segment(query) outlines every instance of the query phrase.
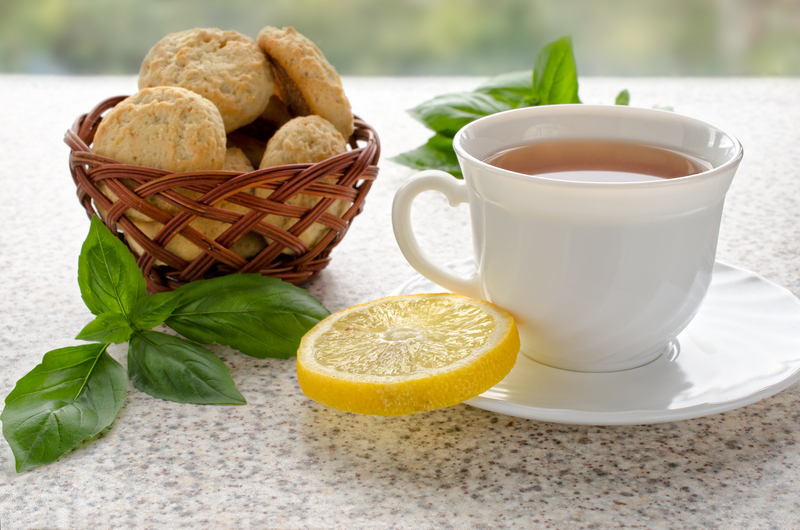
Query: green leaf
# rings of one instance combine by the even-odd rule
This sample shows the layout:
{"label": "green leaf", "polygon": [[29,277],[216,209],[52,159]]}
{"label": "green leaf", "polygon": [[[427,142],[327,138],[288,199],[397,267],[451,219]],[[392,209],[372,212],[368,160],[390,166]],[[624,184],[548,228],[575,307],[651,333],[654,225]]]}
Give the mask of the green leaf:
{"label": "green leaf", "polygon": [[181,302],[166,321],[167,325],[185,337],[202,344],[217,343],[230,346],[247,355],[258,358],[287,358],[295,356],[300,340],[305,333],[329,314],[321,303],[302,289],[277,279],[264,277],[254,274],[237,274],[208,280],[195,281],[183,286],[176,291],[181,294]]}
{"label": "green leaf", "polygon": [[474,92],[466,92],[438,96],[408,111],[410,115],[437,133],[452,138],[465,125],[479,118],[502,111],[512,109],[511,105],[484,93]]}
{"label": "green leaf", "polygon": [[402,153],[390,159],[396,162],[418,170],[429,169],[439,169],[450,173],[457,178],[462,178],[461,170],[454,150],[452,145],[453,139],[440,135],[436,135],[429,139],[427,143],[413,150]]}
{"label": "green leaf", "polygon": [[128,374],[131,381],[136,388],[156,398],[182,403],[228,405],[238,405],[245,404],[246,400],[237,390],[226,365],[209,350],[187,340],[158,332],[145,331],[135,333],[129,344],[128,357]]}
{"label": "green leaf", "polygon": [[623,105],[625,106],[629,105],[630,97],[629,90],[625,89],[620,92],[616,98],[615,103],[617,105]]}
{"label": "green leaf", "polygon": [[169,317],[180,302],[180,294],[173,291],[148,295],[142,298],[136,303],[130,316],[131,323],[135,329],[142,331],[147,331],[163,323]]}
{"label": "green leaf", "polygon": [[128,317],[136,302],[146,294],[144,278],[135,261],[134,257],[121,241],[111,233],[98,216],[94,216],[91,221],[90,231],[82,247],[79,260],[78,279],[82,297],[86,305],[94,315],[104,313],[117,313]]}
{"label": "green leaf", "polygon": [[577,71],[570,37],[562,37],[544,46],[536,57],[533,78],[534,89],[541,105],[556,104],[580,103],[578,96],[578,88]]}
{"label": "green leaf", "polygon": [[96,342],[121,344],[128,340],[133,332],[128,321],[124,316],[114,313],[102,313],[86,326],[75,339]]}
{"label": "green leaf", "polygon": [[107,344],[89,344],[55,350],[45,354],[42,363],[20,379],[5,401],[6,405],[0,417],[3,424],[3,434],[15,457],[17,473],[51,463],[87,438],[95,435],[111,424],[122,406],[126,392],[127,381],[124,369],[106,353]]}
{"label": "green leaf", "polygon": [[475,89],[475,92],[485,93],[501,101],[508,103],[512,108],[516,108],[536,105],[538,101],[532,85],[533,80],[531,70],[526,70],[502,74],[490,79]]}

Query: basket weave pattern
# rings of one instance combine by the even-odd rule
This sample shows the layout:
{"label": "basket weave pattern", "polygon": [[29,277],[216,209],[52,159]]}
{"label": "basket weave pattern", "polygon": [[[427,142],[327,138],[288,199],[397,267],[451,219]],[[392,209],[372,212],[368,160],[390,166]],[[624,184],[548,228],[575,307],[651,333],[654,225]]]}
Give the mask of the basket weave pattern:
{"label": "basket weave pattern", "polygon": [[[311,280],[329,263],[331,250],[340,242],[355,216],[362,211],[365,197],[377,175],[380,146],[377,134],[368,124],[356,117],[354,134],[349,140],[351,150],[314,164],[296,164],[273,167],[242,173],[227,171],[200,171],[180,173],[145,167],[122,164],[112,159],[93,154],[90,147],[103,114],[127,97],[121,96],[105,100],[89,113],[80,116],[66,134],[65,141],[71,150],[69,164],[79,200],[90,218],[98,214],[95,205],[106,212],[104,223],[125,242],[120,230],[145,250],[136,260],[145,277],[149,292],[169,291],[191,281],[235,273],[257,273],[298,284]],[[243,258],[229,249],[240,237],[252,231],[272,241],[259,254],[250,259]],[[166,250],[165,246],[176,234],[180,234],[203,251],[190,263]],[[152,241],[124,214],[129,207],[165,225]],[[190,227],[189,223],[198,216],[232,225],[215,240]],[[310,249],[298,236],[314,223],[320,223],[330,228],[326,235]],[[285,203],[297,194],[321,197],[312,209]],[[264,220],[270,214],[299,219],[288,231]],[[169,214],[144,199],[156,195],[180,211],[175,215]],[[340,218],[326,212],[336,199],[353,204]],[[250,209],[244,214],[210,206],[224,199]],[[96,186],[101,181],[120,199],[113,203]],[[247,192],[255,187],[273,190],[268,198],[260,198]],[[176,188],[188,189],[203,195],[194,201],[178,192]],[[337,179],[335,184],[320,181],[324,178]],[[282,254],[285,249],[293,251],[294,255]],[[155,266],[156,259],[167,265]]]}

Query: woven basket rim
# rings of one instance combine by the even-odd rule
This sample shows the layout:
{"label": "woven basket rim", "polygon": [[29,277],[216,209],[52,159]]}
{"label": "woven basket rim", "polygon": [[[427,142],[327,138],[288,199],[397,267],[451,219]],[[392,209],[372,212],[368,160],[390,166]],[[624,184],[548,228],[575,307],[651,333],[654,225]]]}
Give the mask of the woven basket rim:
{"label": "woven basket rim", "polygon": [[[130,165],[92,153],[91,146],[96,130],[105,112],[129,96],[116,96],[102,101],[90,112],[80,115],[66,132],[64,141],[70,148],[69,165],[79,200],[90,218],[105,210],[104,222],[135,254],[123,234],[137,242],[145,251],[136,259],[151,292],[170,290],[193,280],[234,273],[258,273],[298,284],[310,281],[329,263],[331,250],[340,242],[354,218],[362,211],[365,197],[378,173],[380,142],[376,131],[358,116],[354,116],[355,133],[347,140],[350,150],[316,163],[284,165],[244,172],[220,170],[177,172],[143,166]],[[243,258],[229,249],[238,239],[251,231],[266,237],[268,245],[251,259]],[[188,262],[173,254],[164,247],[178,234],[202,250],[198,257]],[[130,207],[164,226],[151,241],[125,213]],[[188,224],[199,217],[230,226],[213,240]],[[316,222],[330,230],[311,248],[299,237]],[[306,196],[318,197],[317,203],[308,208],[286,202],[302,192]],[[298,220],[284,230],[265,220],[269,214]],[[351,205],[340,218],[327,211],[335,201]],[[156,196],[178,213],[164,211],[147,199]],[[114,203],[96,186],[101,181],[119,198]],[[257,187],[272,190],[267,198],[258,197],[246,191]],[[221,200],[246,209],[246,213],[219,208]],[[178,192],[177,188],[201,195],[195,199]]]}

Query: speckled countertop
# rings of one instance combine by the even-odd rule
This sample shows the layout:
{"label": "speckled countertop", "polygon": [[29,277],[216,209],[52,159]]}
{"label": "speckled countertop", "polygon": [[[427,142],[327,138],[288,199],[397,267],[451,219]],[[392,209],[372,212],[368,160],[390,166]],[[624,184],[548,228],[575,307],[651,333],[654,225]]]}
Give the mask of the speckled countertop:
{"label": "speckled countertop", "polygon": [[[130,387],[120,415],[110,428],[51,465],[16,475],[10,450],[0,442],[0,527],[4,530],[110,528],[445,528],[799,528],[800,518],[800,389],[797,385],[754,405],[704,418],[651,426],[602,427],[570,426],[519,419],[463,405],[407,417],[375,418],[334,411],[307,400],[298,389],[293,361],[257,360],[216,346],[248,404],[243,407],[203,407],[159,401]],[[80,299],[76,278],[78,251],[89,226],[70,179],[62,136],[76,116],[107,96],[134,92],[135,80],[129,77],[80,78],[0,76],[0,271],[0,396],[8,395],[16,380],[38,364],[45,351],[75,343],[71,338],[92,318]],[[727,199],[717,259],[753,270],[800,295],[800,79],[587,79],[582,79],[580,93],[585,103],[611,103],[619,89],[629,88],[634,106],[663,105],[718,125],[741,139],[746,154]],[[355,111],[379,130],[383,147],[382,169],[363,212],[334,254],[330,267],[306,287],[332,311],[385,295],[414,273],[393,241],[389,209],[395,189],[413,172],[386,159],[422,143],[430,134],[403,111],[441,92],[472,89],[481,80],[465,78],[345,78],[345,85]],[[421,242],[437,260],[451,260],[471,253],[467,206],[450,209],[443,197],[426,193],[414,207]],[[112,355],[125,364],[125,345],[111,348]]]}

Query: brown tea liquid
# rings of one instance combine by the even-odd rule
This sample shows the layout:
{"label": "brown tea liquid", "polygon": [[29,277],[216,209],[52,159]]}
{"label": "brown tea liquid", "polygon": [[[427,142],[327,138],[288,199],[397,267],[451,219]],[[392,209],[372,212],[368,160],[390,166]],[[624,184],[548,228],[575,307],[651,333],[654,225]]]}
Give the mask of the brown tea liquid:
{"label": "brown tea liquid", "polygon": [[683,177],[710,170],[712,166],[700,158],[667,149],[633,142],[585,139],[538,141],[502,150],[492,154],[484,160],[488,164],[514,172],[553,179],[583,182],[636,182]]}

